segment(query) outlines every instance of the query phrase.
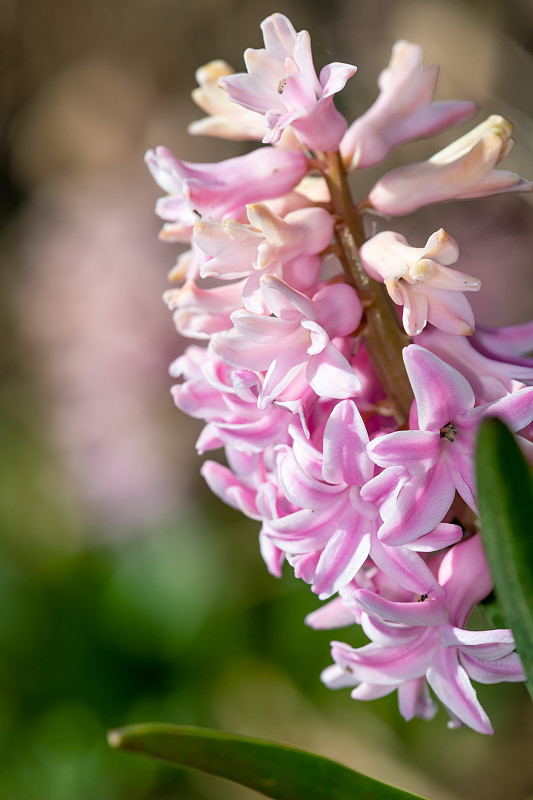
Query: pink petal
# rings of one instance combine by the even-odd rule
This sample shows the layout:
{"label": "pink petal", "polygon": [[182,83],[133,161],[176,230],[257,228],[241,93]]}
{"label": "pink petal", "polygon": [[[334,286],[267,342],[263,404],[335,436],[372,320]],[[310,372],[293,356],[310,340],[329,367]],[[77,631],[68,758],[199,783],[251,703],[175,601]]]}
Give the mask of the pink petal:
{"label": "pink petal", "polygon": [[280,578],[282,574],[282,566],[285,558],[285,554],[273,544],[269,538],[261,534],[259,537],[260,553],[270,574],[275,577]]}
{"label": "pink petal", "polygon": [[419,627],[411,626],[398,625],[386,621],[381,618],[362,612],[354,600],[354,605],[361,617],[361,625],[365,635],[375,643],[387,648],[391,646],[403,645],[408,647],[416,640],[420,637],[421,633]]}
{"label": "pink petal", "polygon": [[518,431],[530,424],[533,420],[533,387],[524,387],[524,388],[510,394],[476,411],[481,418],[494,416],[501,420],[513,431]]}
{"label": "pink petal", "polygon": [[408,285],[402,282],[398,286],[398,292],[404,305],[402,320],[403,325],[406,332],[409,336],[416,336],[423,330],[427,323],[428,319],[428,299],[425,293],[416,291]]}
{"label": "pink petal", "polygon": [[341,485],[334,486],[323,482],[311,477],[308,473],[303,470],[297,462],[291,449],[287,447],[280,450],[278,457],[278,476],[281,489],[287,498],[301,508],[317,510],[323,508],[331,508],[332,500],[337,497],[345,491],[345,487]]}
{"label": "pink petal", "polygon": [[417,552],[429,553],[441,550],[459,542],[463,537],[463,531],[461,527],[455,524],[441,523],[431,532],[420,537],[415,541],[406,546]]}
{"label": "pink petal", "polygon": [[267,522],[265,532],[278,547],[286,552],[296,554],[303,554],[323,549],[331,538],[337,533],[339,526],[334,510],[327,508],[318,510],[310,509],[302,509],[286,516]]}
{"label": "pink petal", "polygon": [[385,685],[373,684],[366,682],[362,682],[352,690],[351,695],[352,699],[364,701],[369,701],[389,695],[397,688],[395,685]]}
{"label": "pink petal", "polygon": [[474,315],[470,304],[464,295],[457,291],[442,291],[432,286],[426,286],[426,293],[428,300],[428,321],[443,332],[460,336],[467,336],[473,333],[475,326]]}
{"label": "pink petal", "polygon": [[360,414],[354,402],[350,400],[344,400],[336,405],[329,418],[324,431],[323,446],[324,457],[323,464],[323,476],[325,481],[332,484],[343,483],[350,485],[363,486],[372,476],[374,468],[367,454],[368,434]]}
{"label": "pink petal", "polygon": [[[433,276],[429,281],[432,289],[447,290],[456,292],[473,291],[478,291],[481,286],[481,281],[475,277],[455,269],[451,269],[443,265],[448,262],[442,257],[445,254],[439,254],[438,260],[440,265]],[[456,244],[452,259],[447,263],[454,263],[458,256],[458,250]]]}
{"label": "pink petal", "polygon": [[323,88],[323,93],[325,96],[339,92],[343,89],[350,77],[354,75],[358,68],[349,64],[338,62],[332,62],[321,69],[319,78]]}
{"label": "pink petal", "polygon": [[446,452],[445,459],[448,464],[451,479],[457,491],[467,504],[476,514],[478,513],[476,495],[475,467],[473,446],[463,447],[461,445],[464,441],[464,431],[461,431],[461,442],[457,442],[457,448],[454,443],[450,442]]}
{"label": "pink petal", "polygon": [[[263,274],[260,280],[261,288],[268,306],[272,313],[279,317],[283,317],[287,318],[287,314],[293,313],[292,319],[299,322],[299,316],[314,320],[316,316],[316,307],[313,301],[287,284],[287,283],[275,275],[269,274]],[[298,311],[299,315],[293,312]]]}
{"label": "pink petal", "polygon": [[297,32],[288,17],[281,13],[275,12],[263,20],[260,25],[266,50],[279,60],[284,61],[287,56],[292,55],[297,39]]}
{"label": "pink petal", "polygon": [[457,654],[454,649],[445,649],[437,652],[433,663],[429,668],[426,676],[429,684],[435,693],[448,709],[462,722],[480,733],[491,734],[493,730],[488,717],[477,698],[477,694],[471,684],[465,669],[458,663]]}
{"label": "pink petal", "polygon": [[296,377],[306,362],[306,355],[303,347],[304,343],[300,342],[298,346],[283,351],[273,360],[268,369],[265,376],[262,390],[259,397],[258,404],[259,408],[264,409],[272,402],[277,399]]}
{"label": "pink petal", "polygon": [[380,473],[363,486],[361,490],[361,496],[364,500],[377,506],[382,506],[390,497],[394,503],[402,487],[409,479],[409,475],[401,465],[397,467],[389,467]]}
{"label": "pink petal", "polygon": [[420,678],[415,680],[404,683],[398,687],[398,700],[400,715],[407,721],[411,720],[414,716],[427,720],[433,719],[438,709],[437,705],[432,698],[429,692],[425,678]]}
{"label": "pink petal", "polygon": [[493,585],[486,559],[480,534],[476,535],[457,544],[446,553],[440,565],[438,576],[439,582],[446,590],[449,601],[450,619],[457,627],[464,628],[469,615],[474,606],[488,595],[492,589]]}
{"label": "pink petal", "polygon": [[408,648],[404,645],[387,647],[371,644],[355,649],[338,642],[332,642],[332,655],[335,661],[342,667],[349,668],[354,679],[382,685],[391,685],[421,677],[425,674],[433,658],[436,645],[432,630],[421,629],[421,635],[412,642]]}
{"label": "pink petal", "polygon": [[318,562],[315,578],[312,588],[322,601],[326,599],[349,583],[367,559],[370,549],[370,531],[362,533],[354,529],[349,517],[329,541],[323,551]]}
{"label": "pink petal", "polygon": [[214,335],[211,340],[211,347],[214,353],[225,363],[238,369],[247,369],[253,371],[267,370],[281,347],[283,339],[280,344],[269,341],[261,343],[253,343],[246,337],[240,334],[237,330],[233,330]]}
{"label": "pink petal", "polygon": [[394,546],[408,543],[419,537],[431,532],[440,523],[452,504],[455,494],[455,488],[450,478],[449,472],[442,459],[425,475],[418,475],[411,478],[401,489],[397,499],[395,513],[385,520],[379,532],[379,537],[384,543]]}
{"label": "pink petal", "polygon": [[358,395],[361,390],[361,382],[349,363],[333,343],[329,342],[320,354],[310,358],[306,368],[306,377],[311,387],[319,397],[328,397],[338,399],[346,399]]}
{"label": "pink petal", "polygon": [[462,375],[428,350],[417,345],[410,345],[403,350],[404,361],[415,396],[418,411],[419,425],[422,430],[438,430],[452,420],[458,413],[472,409],[475,400],[473,390]]}
{"label": "pink petal", "polygon": [[[252,313],[243,309],[239,309],[232,313],[231,319],[237,331],[251,342],[261,344],[269,341],[275,347],[279,340],[287,337],[293,334],[297,325],[292,321],[283,320],[276,317]],[[283,349],[281,345],[277,349]]]}
{"label": "pink petal", "polygon": [[347,121],[334,105],[332,96],[324,95],[311,108],[303,110],[292,122],[292,126],[297,132],[300,138],[308,148],[313,150],[332,151],[336,150],[347,128]]}
{"label": "pink petal", "polygon": [[355,620],[353,612],[346,607],[341,597],[336,597],[309,614],[304,619],[305,624],[315,630],[322,630],[345,627],[354,624]]}
{"label": "pink petal", "polygon": [[248,516],[254,519],[260,519],[255,502],[255,492],[243,484],[229,469],[215,462],[210,461],[206,461],[202,466],[200,471],[212,492],[222,499],[226,504],[238,509]]}
{"label": "pink petal", "polygon": [[517,325],[496,328],[479,327],[475,336],[476,346],[492,358],[498,358],[504,361],[512,361],[516,363],[530,364],[532,359],[522,360],[518,358],[533,350],[533,320]]}
{"label": "pink petal", "polygon": [[362,610],[380,617],[387,621],[415,626],[431,626],[440,625],[446,622],[448,618],[448,612],[445,602],[437,599],[433,600],[429,599],[423,602],[408,602],[400,603],[392,602],[368,590],[362,589],[354,592],[354,599]]}
{"label": "pink petal", "polygon": [[432,599],[442,597],[445,593],[426,563],[417,553],[404,546],[389,547],[381,542],[375,536],[372,541],[371,556],[376,565],[386,574],[404,588],[420,595],[431,593]]}
{"label": "pink petal", "polygon": [[470,653],[467,654],[460,651],[460,660],[468,675],[475,681],[485,684],[490,684],[502,682],[520,682],[525,680],[525,676],[521,661],[517,653],[511,653],[494,661],[487,661],[478,659]]}
{"label": "pink petal", "polygon": [[318,291],[313,298],[315,309],[313,318],[327,331],[330,338],[341,337],[351,335],[359,325],[362,317],[362,305],[355,290],[350,286],[344,283],[336,283],[327,285]]}
{"label": "pink petal", "polygon": [[511,631],[506,629],[479,631],[471,631],[449,625],[442,628],[440,633],[442,642],[445,647],[454,646],[473,657],[485,660],[495,660],[507,655],[515,649],[514,639]]}
{"label": "pink petal", "polygon": [[[352,687],[355,682],[351,674],[341,667],[334,663],[323,670],[320,676],[321,681],[329,688],[336,689]],[[393,691],[395,687],[387,688],[386,693]]]}
{"label": "pink petal", "polygon": [[319,557],[319,552],[313,552],[301,555],[287,554],[287,559],[293,568],[295,577],[302,580],[308,584],[312,584],[316,572],[316,568]]}
{"label": "pink petal", "polygon": [[400,465],[404,466],[412,475],[424,472],[436,462],[440,453],[440,435],[432,430],[410,430],[408,431],[397,431],[377,437],[368,445],[368,455],[378,466],[385,467]]}

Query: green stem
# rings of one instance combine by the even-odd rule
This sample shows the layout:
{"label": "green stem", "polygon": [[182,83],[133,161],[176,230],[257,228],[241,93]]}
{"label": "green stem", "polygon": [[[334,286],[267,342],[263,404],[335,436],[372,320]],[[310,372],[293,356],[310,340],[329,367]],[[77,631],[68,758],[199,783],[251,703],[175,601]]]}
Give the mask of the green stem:
{"label": "green stem", "polygon": [[392,307],[384,286],[372,278],[363,267],[359,255],[359,249],[365,240],[361,218],[354,208],[346,178],[346,174],[340,152],[326,153],[327,165],[325,176],[330,191],[333,211],[343,222],[336,229],[337,240],[342,250],[343,265],[350,282],[363,300],[365,307],[366,326],[363,333],[366,351],[389,400],[396,420],[400,426],[407,422],[413,395],[402,357],[402,350],[410,341],[400,328],[397,316]]}

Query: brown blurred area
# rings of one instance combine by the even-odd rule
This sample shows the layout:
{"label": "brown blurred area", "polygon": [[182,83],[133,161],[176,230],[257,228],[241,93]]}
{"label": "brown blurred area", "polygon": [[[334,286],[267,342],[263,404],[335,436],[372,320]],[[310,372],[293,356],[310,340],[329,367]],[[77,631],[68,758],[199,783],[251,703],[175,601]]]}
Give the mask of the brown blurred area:
{"label": "brown blurred area", "polygon": [[[277,9],[287,14],[297,29],[310,29],[317,68],[333,60],[357,64],[358,70],[338,104],[350,121],[363,112],[377,95],[376,78],[387,63],[394,40],[405,38],[423,45],[425,64],[441,63],[440,99],[473,98],[481,108],[476,123],[493,112],[508,116],[516,127],[516,147],[503,166],[533,180],[533,2],[529,0],[343,0],[282,0],[278,3],[250,0],[0,0],[0,332],[0,408],[3,460],[0,512],[6,522],[0,536],[0,546],[32,563],[53,548],[82,549],[89,542],[146,536],[152,527],[186,513],[204,497],[194,443],[201,427],[172,408],[166,367],[183,349],[161,297],[179,249],[157,241],[159,224],[152,211],[159,192],[143,164],[144,150],[164,143],[184,160],[213,161],[243,152],[243,144],[187,136],[187,123],[203,115],[190,98],[196,67],[222,57],[240,71],[244,47],[260,47],[259,21]],[[530,319],[533,309],[533,207],[530,198],[512,196],[432,207],[393,224],[418,247],[441,226],[457,239],[461,253],[458,268],[483,278],[482,292],[472,300],[480,320],[486,325],[509,324]],[[512,695],[518,716],[500,718],[505,730],[491,743],[467,732],[443,732],[424,757],[412,757],[420,771],[410,788],[439,797],[533,799],[530,765],[533,718]],[[368,710],[359,711],[345,695],[346,711],[331,715],[329,726],[284,685],[279,688],[279,706],[301,719],[279,735],[378,774],[385,769],[363,733],[351,734],[351,719],[357,715],[372,728],[370,742],[382,736],[390,778],[410,784],[404,754],[425,744],[423,727],[392,733],[382,719],[371,724]],[[280,723],[264,707],[246,717],[258,685],[237,671],[227,679],[214,714],[221,727],[275,737]],[[452,130],[432,140],[404,145],[387,160],[385,169],[424,158],[456,137]],[[353,192],[362,195],[383,170],[381,166],[358,177]],[[53,498],[61,508],[62,526],[56,526],[53,513],[44,528],[42,510]],[[438,779],[449,788],[435,789]]]}

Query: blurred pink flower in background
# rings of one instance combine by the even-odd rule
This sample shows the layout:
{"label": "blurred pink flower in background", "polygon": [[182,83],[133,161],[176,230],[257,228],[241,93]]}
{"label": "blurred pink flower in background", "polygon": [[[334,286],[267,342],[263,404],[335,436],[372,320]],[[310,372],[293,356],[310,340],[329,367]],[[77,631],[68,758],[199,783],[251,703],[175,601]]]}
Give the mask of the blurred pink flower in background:
{"label": "blurred pink flower in background", "polygon": [[[170,380],[166,377],[168,360],[181,352],[171,322],[161,313],[169,253],[152,242],[158,227],[147,212],[151,204],[146,198],[147,181],[130,133],[125,148],[122,127],[125,121],[140,131],[150,95],[148,89],[111,62],[81,65],[58,78],[45,99],[38,98],[22,120],[15,165],[28,183],[42,182],[23,211],[19,222],[21,241],[21,275],[17,291],[20,324],[31,354],[39,395],[40,423],[53,448],[57,448],[69,493],[79,501],[87,516],[109,532],[136,530],[169,518],[185,505],[192,489],[186,461],[192,457],[195,431],[186,426],[171,438],[167,432],[173,421],[168,395]],[[44,152],[32,137],[32,130],[45,131],[45,138],[56,138],[56,146]],[[98,96],[104,75],[107,97]],[[122,98],[118,107],[107,101],[114,95]],[[68,138],[73,129],[78,133],[73,141]]]}

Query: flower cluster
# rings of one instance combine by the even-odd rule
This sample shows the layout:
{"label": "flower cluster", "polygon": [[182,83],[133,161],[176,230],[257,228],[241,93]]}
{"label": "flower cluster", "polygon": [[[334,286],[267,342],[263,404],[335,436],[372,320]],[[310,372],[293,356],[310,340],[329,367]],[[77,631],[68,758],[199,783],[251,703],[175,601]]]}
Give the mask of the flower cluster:
{"label": "flower cluster", "polygon": [[465,101],[434,102],[439,69],[422,66],[420,46],[404,41],[395,44],[390,63],[379,78],[380,95],[368,111],[349,126],[332,102],[356,68],[335,62],[315,73],[307,31],[297,33],[286,16],[275,14],[263,21],[264,48],[245,51],[246,73],[235,74],[225,62],[213,62],[197,72],[199,87],[192,96],[208,115],[191,126],[192,132],[267,143],[249,153],[213,165],[180,162],[163,146],[147,153],[147,165],[165,194],[155,210],[165,221],[161,238],[190,245],[170,274],[180,286],[165,293],[179,333],[197,342],[172,364],[174,403],[185,412],[206,422],[197,444],[200,453],[225,447],[227,466],[207,459],[201,471],[212,490],[227,503],[260,522],[260,550],[270,572],[279,576],[285,560],[325,603],[306,620],[314,629],[360,625],[371,642],[360,648],[333,642],[333,664],[321,675],[326,686],[353,687],[352,698],[369,699],[397,691],[403,717],[433,717],[436,697],[444,704],[453,726],[465,724],[485,734],[493,730],[470,682],[521,681],[524,674],[509,630],[469,631],[465,627],[472,608],[493,589],[476,521],[477,505],[473,455],[477,428],[484,417],[497,416],[518,434],[526,454],[532,449],[533,363],[524,354],[533,347],[533,326],[477,331],[466,293],[479,290],[480,280],[451,266],[460,260],[457,242],[442,229],[430,234],[424,246],[412,246],[400,232],[384,229],[365,239],[364,216],[369,210],[395,218],[430,203],[532,189],[532,184],[496,167],[512,146],[510,123],[495,115],[426,161],[389,172],[355,205],[350,198],[346,173],[381,162],[399,143],[439,132],[474,115],[476,106]]}

